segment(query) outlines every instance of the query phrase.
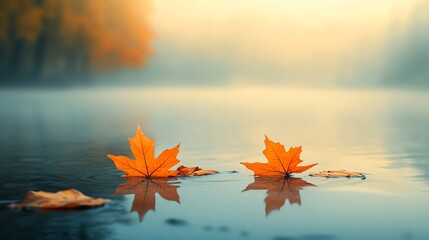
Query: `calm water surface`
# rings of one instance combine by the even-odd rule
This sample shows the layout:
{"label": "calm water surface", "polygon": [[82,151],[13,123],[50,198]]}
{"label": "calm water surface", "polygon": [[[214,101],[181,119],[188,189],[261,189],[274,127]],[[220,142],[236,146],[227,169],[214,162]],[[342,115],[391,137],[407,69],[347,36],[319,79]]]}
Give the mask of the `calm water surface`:
{"label": "calm water surface", "polygon": [[[429,113],[429,93],[421,91],[381,91],[266,89],[249,88],[189,89],[153,89],[39,90],[0,90],[0,226],[2,239],[44,238],[49,239],[277,239],[429,239]],[[172,179],[167,182],[142,182],[134,188],[127,188],[107,154],[131,155],[127,138],[134,135],[137,123],[149,137],[155,137],[156,152],[182,143],[179,158],[182,164],[220,170],[220,174],[202,177]],[[368,179],[335,179],[313,178],[306,173],[296,175],[297,179],[275,182],[255,179],[239,162],[266,161],[262,154],[265,134],[275,141],[279,141],[287,146],[303,146],[302,158],[307,163],[320,163],[309,172],[333,169],[344,169],[365,172]],[[20,199],[27,190],[57,191],[65,188],[77,188],[87,195],[112,199],[105,207],[79,211],[42,211],[22,212],[8,209],[7,204]],[[145,213],[143,205],[148,203],[144,193],[155,194],[156,210]]]}

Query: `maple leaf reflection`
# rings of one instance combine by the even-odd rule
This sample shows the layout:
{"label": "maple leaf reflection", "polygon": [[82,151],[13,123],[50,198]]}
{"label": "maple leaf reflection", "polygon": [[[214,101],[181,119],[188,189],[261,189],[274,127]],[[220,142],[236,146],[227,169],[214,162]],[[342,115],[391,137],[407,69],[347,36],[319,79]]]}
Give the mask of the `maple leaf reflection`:
{"label": "maple leaf reflection", "polygon": [[254,182],[248,185],[243,191],[254,190],[267,190],[267,196],[265,199],[265,212],[267,217],[273,210],[279,210],[285,203],[287,199],[290,205],[295,204],[301,205],[300,189],[302,191],[304,187],[317,186],[303,180],[299,178],[290,178],[264,177],[255,177]]}
{"label": "maple leaf reflection", "polygon": [[169,178],[149,179],[136,177],[128,178],[126,182],[119,184],[113,194],[135,194],[130,212],[136,211],[139,216],[139,221],[142,222],[144,215],[150,210],[155,211],[155,207],[156,203],[155,198],[155,194],[157,193],[166,200],[170,201],[174,201],[180,204],[180,198],[177,191],[178,186],[177,184],[181,182],[171,182]]}

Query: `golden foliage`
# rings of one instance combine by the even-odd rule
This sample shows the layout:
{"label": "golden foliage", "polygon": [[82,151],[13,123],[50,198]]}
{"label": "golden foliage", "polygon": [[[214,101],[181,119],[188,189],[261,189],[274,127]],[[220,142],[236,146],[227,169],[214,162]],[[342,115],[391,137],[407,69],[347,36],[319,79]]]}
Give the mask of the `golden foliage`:
{"label": "golden foliage", "polygon": [[[13,64],[17,71],[24,69],[39,68],[41,63],[51,68],[70,70],[66,65],[87,65],[83,67],[79,67],[79,71],[85,71],[99,69],[117,69],[127,67],[141,67],[145,65],[152,52],[149,44],[154,35],[149,26],[147,17],[150,11],[148,0],[62,0],[15,0],[13,1],[1,1],[0,6],[0,49],[6,49],[5,62],[11,62],[7,59],[24,59],[29,66],[16,66],[21,64],[21,60]],[[0,70],[10,68],[7,64],[0,65]]]}

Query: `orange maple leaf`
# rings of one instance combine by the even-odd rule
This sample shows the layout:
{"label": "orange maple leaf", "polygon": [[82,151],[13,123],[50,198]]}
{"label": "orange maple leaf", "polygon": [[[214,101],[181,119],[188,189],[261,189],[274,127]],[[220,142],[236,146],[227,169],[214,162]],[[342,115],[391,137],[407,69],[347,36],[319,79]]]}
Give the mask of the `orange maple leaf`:
{"label": "orange maple leaf", "polygon": [[155,198],[155,194],[157,193],[166,200],[170,201],[174,201],[180,204],[180,198],[176,189],[180,187],[176,185],[180,182],[169,182],[167,178],[157,179],[149,179],[136,177],[132,177],[128,178],[126,182],[119,184],[114,193],[119,195],[126,194],[135,194],[131,208],[131,212],[137,211],[139,217],[139,221],[142,222],[144,215],[151,210],[155,211],[155,207],[156,203]]}
{"label": "orange maple leaf", "polygon": [[154,147],[154,139],[147,138],[138,126],[136,133],[134,138],[129,138],[130,148],[136,159],[133,160],[125,156],[117,156],[109,154],[108,157],[113,160],[118,169],[128,173],[120,177],[143,177],[147,178],[168,177],[176,176],[179,172],[168,170],[173,166],[180,162],[177,158],[177,155],[179,151],[180,144],[173,148],[164,150],[156,159],[154,155],[155,148]]}
{"label": "orange maple leaf", "polygon": [[254,182],[248,185],[243,191],[254,190],[267,190],[267,196],[265,199],[265,212],[267,217],[273,210],[279,210],[285,203],[287,199],[290,205],[295,204],[301,205],[300,191],[305,187],[313,186],[313,187],[317,186],[303,180],[299,178],[290,178],[286,179],[282,178],[265,177],[255,177]]}
{"label": "orange maple leaf", "polygon": [[317,163],[305,166],[296,166],[302,162],[300,158],[300,154],[302,151],[302,147],[291,147],[287,152],[282,144],[273,142],[266,136],[265,141],[266,148],[263,152],[267,159],[268,159],[268,163],[264,163],[254,162],[256,163],[241,162],[241,164],[245,165],[248,169],[252,170],[256,176],[283,176],[286,178],[290,177],[292,173],[300,173],[318,164]]}

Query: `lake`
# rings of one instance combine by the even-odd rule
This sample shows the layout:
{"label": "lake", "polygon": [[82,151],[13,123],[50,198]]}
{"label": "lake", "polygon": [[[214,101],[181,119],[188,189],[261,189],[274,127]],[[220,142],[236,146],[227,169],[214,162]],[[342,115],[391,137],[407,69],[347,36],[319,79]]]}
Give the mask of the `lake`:
{"label": "lake", "polygon": [[[426,91],[394,90],[305,89],[244,87],[194,88],[111,88],[28,90],[0,90],[0,161],[1,165],[0,210],[1,239],[269,239],[273,240],[384,239],[429,239],[429,109],[429,95]],[[183,165],[219,170],[220,174],[142,182],[130,191],[117,191],[128,180],[118,177],[122,174],[105,155],[110,154],[132,156],[127,138],[134,135],[137,125],[150,137],[155,138],[156,155],[165,149],[181,144],[178,157]],[[303,164],[319,163],[315,167],[288,180],[280,181],[257,179],[240,162],[264,162],[264,135],[287,146],[303,146]],[[8,204],[17,201],[29,190],[57,191],[74,187],[89,196],[108,198],[112,201],[102,207],[76,211],[21,211],[9,209]],[[338,178],[334,179],[310,177],[308,173],[335,169],[365,172],[367,179]],[[148,192],[155,196],[155,210],[145,211],[142,205]],[[174,198],[162,197],[162,191],[178,192]]]}

